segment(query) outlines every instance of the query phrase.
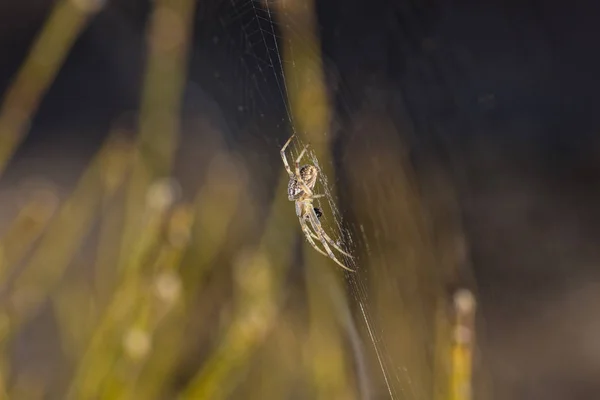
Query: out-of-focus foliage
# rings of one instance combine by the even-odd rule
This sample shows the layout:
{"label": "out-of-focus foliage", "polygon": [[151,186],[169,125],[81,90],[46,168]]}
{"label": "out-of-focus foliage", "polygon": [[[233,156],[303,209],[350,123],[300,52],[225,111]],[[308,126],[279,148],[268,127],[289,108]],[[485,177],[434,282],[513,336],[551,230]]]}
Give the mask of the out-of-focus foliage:
{"label": "out-of-focus foliage", "polygon": [[[432,198],[421,192],[411,173],[394,130],[384,119],[361,121],[370,140],[361,142],[366,132],[357,132],[344,148],[343,174],[349,182],[345,200],[363,236],[354,247],[356,274],[347,274],[307,245],[300,266],[294,249],[301,232],[286,194],[287,176],[283,171],[265,219],[258,220],[257,204],[265,188],[251,172],[243,155],[224,148],[221,132],[206,129],[200,140],[215,151],[205,153],[206,170],[194,199],[184,199],[170,174],[178,141],[180,106],[195,2],[191,0],[155,0],[148,28],[148,58],[138,136],[134,142],[115,131],[87,168],[74,191],[63,201],[49,188],[36,188],[24,202],[0,237],[0,281],[3,287],[0,308],[0,394],[9,399],[61,398],[80,399],[283,399],[287,398],[326,399],[380,398],[411,399],[469,399],[471,341],[452,341],[453,310],[444,287],[456,271],[460,227],[453,219],[428,213],[427,200],[451,192],[444,187]],[[6,95],[0,113],[0,168],[4,168],[26,132],[28,122],[75,39],[99,3],[82,0],[60,0]],[[280,4],[284,59],[296,66],[285,74],[300,85],[290,86],[290,113],[301,136],[312,143],[324,175],[333,180],[327,131],[331,119],[315,34],[312,8]],[[35,368],[15,364],[10,351],[25,327],[50,306],[59,348],[52,374],[38,374]],[[473,333],[472,321],[460,318],[458,326]],[[286,19],[305,29],[291,36]],[[82,263],[80,253],[84,247],[93,249]]]}

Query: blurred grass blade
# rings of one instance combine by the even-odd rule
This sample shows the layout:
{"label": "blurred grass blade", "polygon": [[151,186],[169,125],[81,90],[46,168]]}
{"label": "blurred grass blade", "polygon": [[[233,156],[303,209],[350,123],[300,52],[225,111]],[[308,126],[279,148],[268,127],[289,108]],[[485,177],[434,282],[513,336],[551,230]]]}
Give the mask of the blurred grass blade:
{"label": "blurred grass blade", "polygon": [[142,309],[146,310],[148,305],[144,273],[143,269],[147,264],[150,252],[158,246],[161,230],[174,198],[172,183],[168,181],[159,181],[149,188],[145,203],[140,206],[144,218],[143,233],[129,250],[129,257],[127,261],[127,268],[121,272],[119,279],[119,285],[111,299],[110,303],[104,311],[91,339],[88,347],[80,362],[70,389],[69,398],[82,399],[95,398],[101,391],[102,385],[111,372],[114,363],[118,360],[122,353],[122,345],[125,332]]}
{"label": "blurred grass blade", "polygon": [[[32,257],[16,280],[9,294],[9,299],[0,306],[0,315],[9,315],[13,332],[31,317],[62,276],[89,230],[98,210],[104,191],[114,192],[118,187],[119,181],[123,179],[127,168],[127,155],[130,149],[117,140],[110,140],[99,153],[83,176],[72,194],[62,206],[56,218],[52,222]],[[110,183],[112,178],[116,178],[116,185]],[[109,180],[110,173],[115,175]]]}
{"label": "blurred grass blade", "polygon": [[[124,353],[120,359],[120,364],[132,371],[126,379],[116,374],[111,374],[104,385],[106,389],[103,398],[107,399],[120,398],[124,399],[143,398],[147,399],[156,398],[163,384],[169,377],[169,370],[178,353],[178,346],[168,346],[161,328],[165,328],[176,337],[180,336],[180,330],[185,326],[180,318],[182,309],[181,282],[178,271],[181,259],[188,242],[189,232],[193,219],[191,207],[180,206],[174,213],[166,232],[169,237],[150,266],[149,276],[146,293],[147,300],[139,304],[136,314],[125,334]],[[141,334],[146,336],[150,345],[146,355],[135,349],[131,340],[132,326]],[[153,372],[152,376],[148,376],[147,372]],[[157,374],[156,370],[164,372]]]}
{"label": "blurred grass blade", "polygon": [[267,224],[258,249],[242,253],[238,257],[235,272],[238,278],[240,295],[236,302],[233,320],[222,336],[222,340],[208,357],[200,369],[180,395],[180,399],[224,399],[238,386],[242,370],[248,366],[249,359],[267,336],[276,320],[279,305],[284,295],[284,277],[290,262],[291,248],[293,237],[293,218],[284,218],[286,214],[291,217],[292,213],[285,213],[289,208],[286,192],[288,178],[287,174],[282,174],[276,197],[271,209]]}
{"label": "blurred grass blade", "polygon": [[157,0],[152,3],[152,8],[146,40],[149,53],[143,89],[140,116],[140,130],[137,140],[137,153],[129,186],[124,227],[119,265],[120,269],[126,268],[128,250],[131,244],[141,232],[142,217],[138,206],[144,202],[144,198],[151,183],[159,179],[168,177],[171,172],[173,157],[179,141],[180,116],[188,59],[188,49],[194,13],[195,0]]}
{"label": "blurred grass blade", "polygon": [[[347,400],[354,399],[356,391],[355,379],[350,377],[351,370],[347,367],[352,365],[352,353],[345,351],[346,338],[339,320],[339,307],[334,302],[332,297],[337,294],[338,298],[334,300],[342,304],[347,302],[347,298],[339,296],[344,291],[339,287],[340,283],[338,276],[334,275],[333,266],[318,254],[311,252],[307,259],[306,275],[308,304],[310,313],[309,320],[309,339],[306,345],[310,356],[308,365],[315,391],[314,398],[324,400],[328,399]],[[307,251],[313,250],[305,247]]]}
{"label": "blurred grass blade", "polygon": [[[320,172],[325,179],[335,179],[330,152],[331,135],[329,135],[331,112],[324,79],[323,64],[317,32],[316,15],[314,1],[293,1],[276,2],[278,26],[281,31],[283,62],[287,92],[294,128],[303,134],[310,140],[311,148],[319,162]],[[314,252],[311,246],[303,241],[307,263],[306,278],[309,315],[309,339],[305,346],[310,357],[308,365],[314,391],[314,397],[318,399],[352,399],[356,389],[347,367],[352,364],[343,345],[346,338],[343,330],[348,326],[342,323],[337,314],[341,307],[347,307],[347,299],[340,286],[340,275],[333,275],[333,263]],[[335,195],[326,199],[334,206]],[[330,188],[324,188],[329,193],[334,193]],[[330,286],[322,285],[324,279]],[[332,296],[337,296],[334,305]],[[267,10],[269,5],[265,3]]]}
{"label": "blurred grass blade", "polygon": [[84,349],[88,339],[96,324],[98,317],[98,305],[94,295],[94,291],[90,289],[90,284],[78,280],[70,279],[61,283],[60,287],[51,298],[55,317],[58,323],[58,328],[64,354],[68,357],[69,361],[76,360],[80,357]]}
{"label": "blurred grass blade", "polygon": [[455,307],[454,345],[452,351],[452,377],[451,400],[472,400],[472,363],[475,335],[475,310],[476,304],[474,296],[470,291],[464,289],[456,292],[454,299]]}
{"label": "blurred grass blade", "polygon": [[102,199],[103,204],[102,207],[104,211],[100,221],[97,247],[94,268],[95,275],[94,280],[94,287],[97,300],[100,304],[105,305],[109,302],[112,295],[118,282],[119,278],[116,265],[119,257],[119,247],[121,242],[120,233],[123,228],[123,221],[124,207],[122,199],[122,192],[120,195],[112,197],[106,196]]}
{"label": "blurred grass blade", "polygon": [[139,372],[138,376],[123,387],[119,393],[119,398],[140,398],[147,399],[158,398],[161,391],[172,376],[176,362],[180,357],[181,340],[184,332],[186,315],[182,295],[182,283],[179,270],[182,259],[191,237],[191,230],[194,219],[193,207],[189,205],[182,205],[177,208],[172,215],[166,232],[168,239],[153,266],[152,270],[154,278],[152,288],[155,294],[153,298],[153,318],[148,328],[152,338],[152,353],[137,366]]}
{"label": "blurred grass blade", "polygon": [[[194,268],[183,272],[187,296],[194,296],[210,269],[217,254],[226,247],[228,234],[235,221],[235,216],[241,206],[245,207],[245,212],[250,212],[251,205],[246,195],[247,183],[247,178],[242,166],[232,157],[222,153],[216,155],[210,162],[207,173],[207,179],[198,192],[194,205],[196,214],[195,222],[192,232],[194,242],[193,257]],[[242,202],[245,195],[246,201]]]}
{"label": "blurred grass blade", "polygon": [[450,396],[452,355],[451,352],[453,341],[451,336],[452,326],[451,313],[447,310],[449,309],[447,297],[440,294],[435,316],[435,332],[433,373],[434,377],[433,400],[448,400]]}
{"label": "blurred grass blade", "polygon": [[21,374],[15,378],[15,382],[10,392],[9,399],[14,400],[43,400],[45,397],[45,385],[36,377],[25,374]]}
{"label": "blurred grass blade", "polygon": [[181,106],[183,90],[186,80],[189,45],[196,0],[157,0],[152,3],[152,8],[146,40],[149,53],[144,82],[140,115],[139,150],[139,162],[149,168],[151,176],[162,177],[170,175],[173,155],[178,144]]}
{"label": "blurred grass blade", "polygon": [[28,201],[19,211],[19,212],[8,228],[6,232],[0,239],[0,287],[4,284],[19,262],[23,259],[47,226],[49,222],[54,215],[58,204],[58,200],[55,193],[48,191],[44,191]]}
{"label": "blurred grass blade", "polygon": [[[352,200],[352,207],[367,238],[378,238],[374,243],[378,246],[369,256],[364,267],[370,276],[353,283],[354,290],[363,300],[368,294],[369,300],[365,302],[365,318],[374,328],[376,336],[371,342],[372,365],[381,365],[376,390],[400,398],[404,392],[409,398],[433,399],[437,380],[435,363],[439,358],[433,352],[433,345],[436,340],[438,324],[436,319],[444,286],[438,268],[436,253],[425,208],[409,166],[403,154],[403,144],[399,141],[395,126],[389,119],[369,114],[357,116],[357,128],[366,130],[357,132],[345,151],[345,167],[350,185],[349,196]],[[381,364],[377,357],[378,352],[381,356]]]}
{"label": "blurred grass blade", "polygon": [[262,253],[250,251],[246,254],[240,255],[235,272],[238,276],[239,291],[234,319],[224,335],[222,341],[204,364],[201,371],[192,381],[182,394],[180,399],[225,399],[235,388],[239,382],[239,377],[237,373],[242,366],[247,366],[249,359],[259,344],[265,339],[274,323],[277,311],[275,304],[275,283],[273,273],[268,260]]}
{"label": "blurred grass blade", "polygon": [[[227,247],[228,233],[241,204],[249,211],[251,206],[247,198],[245,203],[241,203],[246,187],[245,173],[232,157],[219,153],[209,164],[207,180],[200,189],[193,207],[195,217],[191,219],[194,223],[190,232],[194,247],[186,257],[186,264],[195,266],[181,271],[182,283],[186,297],[186,304],[191,302],[204,280],[205,275],[209,272],[218,253]],[[140,377],[140,386],[137,391],[149,395],[157,391],[160,383],[168,380],[173,371],[168,369],[173,362],[181,356],[180,352],[183,347],[183,327],[187,326],[183,312],[180,306],[172,311],[156,339],[158,346],[169,351],[157,351],[148,364],[143,381]],[[191,217],[187,216],[183,221]],[[241,225],[236,228],[242,229]]]}
{"label": "blurred grass blade", "polygon": [[0,113],[0,177],[12,155],[26,134],[31,120],[45,94],[61,67],[70,49],[85,26],[90,16],[97,11],[102,3],[102,0],[59,0],[53,8],[47,20],[39,34],[28,56],[5,96]]}
{"label": "blurred grass blade", "polygon": [[[290,106],[290,111],[295,130],[306,136],[318,157],[327,169],[329,164],[330,124],[330,114],[329,101],[324,83],[324,75],[319,40],[317,33],[316,14],[314,8],[314,1],[289,0],[275,2],[276,12],[272,14],[277,20],[277,26],[281,31],[282,41],[282,64],[284,71],[286,93]],[[265,7],[269,10],[269,1],[264,1]],[[328,176],[330,171],[326,169]]]}

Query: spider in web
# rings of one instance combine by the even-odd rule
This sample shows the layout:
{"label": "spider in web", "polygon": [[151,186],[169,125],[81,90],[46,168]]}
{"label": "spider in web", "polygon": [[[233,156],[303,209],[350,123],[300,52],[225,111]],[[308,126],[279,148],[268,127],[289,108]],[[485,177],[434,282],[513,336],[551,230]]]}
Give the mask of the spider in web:
{"label": "spider in web", "polygon": [[[314,207],[313,200],[325,196],[321,194],[312,193],[318,177],[318,169],[313,165],[306,165],[300,166],[300,162],[306,152],[307,146],[305,146],[295,161],[295,170],[292,171],[286,157],[285,151],[294,136],[293,134],[279,151],[286,170],[290,178],[288,186],[288,199],[295,202],[295,209],[303,232],[308,242],[320,253],[330,258],[344,269],[353,272],[355,271],[347,267],[339,261],[331,250],[330,246],[342,254],[348,257],[353,257],[341,249],[325,232],[319,220],[322,214],[321,209]],[[318,240],[322,245],[325,251],[318,247],[314,240]]]}

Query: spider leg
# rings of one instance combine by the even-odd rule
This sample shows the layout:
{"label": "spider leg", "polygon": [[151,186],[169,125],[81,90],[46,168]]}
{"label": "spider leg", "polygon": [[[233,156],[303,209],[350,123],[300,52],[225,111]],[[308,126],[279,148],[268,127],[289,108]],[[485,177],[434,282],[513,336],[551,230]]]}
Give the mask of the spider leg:
{"label": "spider leg", "polygon": [[306,224],[306,222],[301,219],[300,220],[301,226],[307,240],[312,246],[313,248],[323,255],[327,257],[328,257],[328,254],[326,253],[318,247],[312,237],[316,238],[318,241],[319,239],[317,236],[312,233]]}
{"label": "spider leg", "polygon": [[348,257],[353,258],[352,256],[340,248],[326,233],[322,227],[322,226],[315,211],[313,209],[314,217],[315,218],[311,218],[311,226],[312,224],[314,230],[320,232],[323,238],[327,242],[334,248],[338,251],[344,255]]}
{"label": "spider leg", "polygon": [[314,199],[315,198],[319,198],[325,196],[324,194],[313,194],[312,190],[308,187],[305,182],[300,179],[297,179],[298,184],[300,185],[303,190],[309,197],[310,198]]}
{"label": "spider leg", "polygon": [[350,272],[356,272],[348,267],[347,267],[337,259],[325,241],[320,241],[327,252],[328,256],[341,267],[346,270]]}
{"label": "spider leg", "polygon": [[[307,233],[311,235],[312,238],[318,240],[322,243],[324,243],[317,235],[312,232],[309,229]],[[341,253],[349,257],[353,257],[344,252]],[[326,254],[321,251],[321,253],[327,256],[329,255],[327,254]],[[338,249],[336,245],[335,249],[339,251],[339,247]]]}
{"label": "spider leg", "polygon": [[[322,235],[326,234],[324,233],[322,227],[318,224],[318,220],[314,211],[311,206],[309,216],[311,224],[313,228],[316,232],[319,237],[319,239],[325,250],[328,256],[340,266],[344,269],[354,273],[355,271],[347,267],[338,260],[333,253],[327,244],[326,239]],[[316,221],[318,225],[315,225],[315,219]]]}
{"label": "spider leg", "polygon": [[352,258],[352,256],[346,252],[341,249],[333,240],[323,231],[322,233],[323,237],[331,246],[344,255],[348,257]]}
{"label": "spider leg", "polygon": [[295,161],[295,170],[296,176],[301,176],[300,173],[300,162],[306,152],[307,146],[306,144],[303,149]]}
{"label": "spider leg", "polygon": [[290,167],[285,154],[285,151],[293,138],[296,135],[292,135],[280,150],[280,154],[284,164],[286,170],[289,176],[293,178],[294,174]]}
{"label": "spider leg", "polygon": [[[307,227],[307,231],[306,231],[312,238],[320,241],[321,239],[314,233],[310,229],[306,224],[306,217],[304,217],[305,225],[303,225]],[[317,208],[315,208],[315,213],[317,216],[319,219],[322,214],[321,210]]]}
{"label": "spider leg", "polygon": [[320,241],[321,239],[309,229],[308,228],[307,232],[311,237],[315,239]]}

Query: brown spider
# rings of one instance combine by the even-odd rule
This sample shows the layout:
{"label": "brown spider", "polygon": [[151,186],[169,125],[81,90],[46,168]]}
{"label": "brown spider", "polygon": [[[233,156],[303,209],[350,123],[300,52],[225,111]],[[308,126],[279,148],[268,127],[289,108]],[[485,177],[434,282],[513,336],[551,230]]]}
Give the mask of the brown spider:
{"label": "brown spider", "polygon": [[[314,194],[313,192],[318,176],[318,170],[315,166],[307,164],[300,167],[300,162],[306,151],[306,145],[303,149],[298,157],[295,161],[295,168],[294,172],[290,167],[286,157],[285,151],[294,136],[293,134],[281,149],[280,152],[285,168],[290,178],[288,186],[288,199],[295,202],[296,213],[299,219],[302,230],[308,242],[320,253],[329,257],[344,269],[353,272],[355,272],[343,264],[336,258],[330,247],[332,247],[347,257],[352,257],[351,255],[343,251],[325,232],[319,220],[322,214],[321,210],[313,206],[313,200],[325,196],[322,194]],[[319,248],[313,239],[317,239],[322,244],[325,251]]]}

